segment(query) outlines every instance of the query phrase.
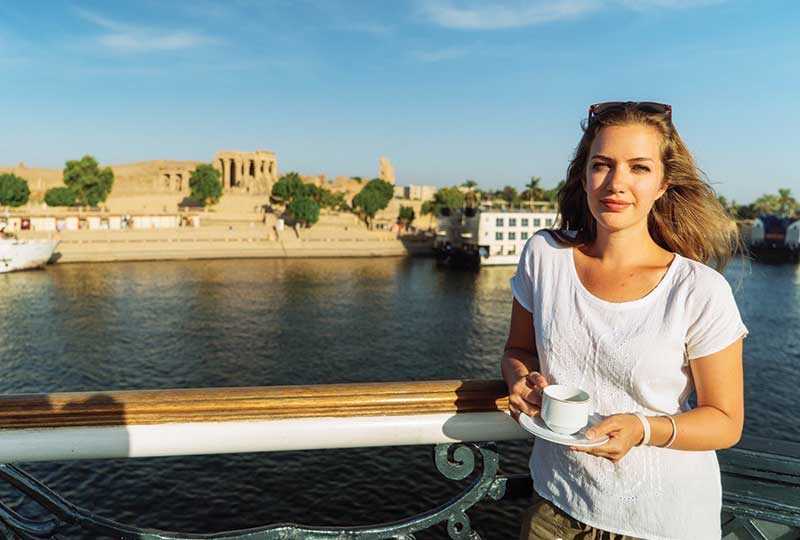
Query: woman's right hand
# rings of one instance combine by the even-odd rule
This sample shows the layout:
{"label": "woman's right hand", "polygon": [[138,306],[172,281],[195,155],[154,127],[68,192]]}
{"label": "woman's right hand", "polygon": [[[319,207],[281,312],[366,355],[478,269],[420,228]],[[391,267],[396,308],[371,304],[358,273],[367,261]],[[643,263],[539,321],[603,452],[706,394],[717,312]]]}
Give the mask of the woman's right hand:
{"label": "woman's right hand", "polygon": [[513,418],[518,421],[519,413],[524,413],[532,417],[540,414],[543,389],[549,384],[546,378],[538,372],[534,371],[524,376],[519,378],[508,386],[509,396],[509,410]]}

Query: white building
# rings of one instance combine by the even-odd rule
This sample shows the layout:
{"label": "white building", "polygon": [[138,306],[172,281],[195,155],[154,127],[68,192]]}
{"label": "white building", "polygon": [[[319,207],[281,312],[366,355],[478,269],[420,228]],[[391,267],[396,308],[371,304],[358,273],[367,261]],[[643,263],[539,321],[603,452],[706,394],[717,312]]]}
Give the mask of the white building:
{"label": "white building", "polygon": [[448,243],[465,254],[478,258],[480,265],[517,265],[520,254],[527,240],[539,230],[553,228],[556,223],[557,215],[554,211],[512,210],[481,209],[472,211],[458,212],[446,219],[441,219],[437,237],[440,246]]}

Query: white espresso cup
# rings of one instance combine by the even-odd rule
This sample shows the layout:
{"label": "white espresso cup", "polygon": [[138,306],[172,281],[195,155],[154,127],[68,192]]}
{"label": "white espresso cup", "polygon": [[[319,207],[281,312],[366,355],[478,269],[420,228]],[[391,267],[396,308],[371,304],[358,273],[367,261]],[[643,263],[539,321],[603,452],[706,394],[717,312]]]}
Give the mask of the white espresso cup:
{"label": "white espresso cup", "polygon": [[565,385],[551,385],[544,388],[542,398],[541,417],[550,430],[563,434],[574,434],[586,426],[588,422],[591,404],[590,395],[579,388]]}

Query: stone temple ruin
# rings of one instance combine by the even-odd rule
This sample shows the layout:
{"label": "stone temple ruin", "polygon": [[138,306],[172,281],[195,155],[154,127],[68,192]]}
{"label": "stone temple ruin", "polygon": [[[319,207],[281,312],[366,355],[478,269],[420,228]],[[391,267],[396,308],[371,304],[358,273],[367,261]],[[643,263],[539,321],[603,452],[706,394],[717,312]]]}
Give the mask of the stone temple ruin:
{"label": "stone temple ruin", "polygon": [[274,152],[268,151],[245,152],[229,151],[217,152],[212,165],[221,173],[222,186],[225,192],[256,194],[267,194],[271,192],[273,183],[277,181],[277,160]]}
{"label": "stone temple ruin", "polygon": [[184,194],[190,194],[189,184],[189,180],[191,176],[192,170],[184,168],[159,168],[159,174],[160,190],[164,190]]}
{"label": "stone temple ruin", "polygon": [[[260,195],[270,193],[273,185],[277,180],[277,162],[275,153],[271,151],[242,152],[234,151],[223,151],[216,154],[212,163],[215,169],[220,172],[220,179],[225,193],[234,193]],[[158,191],[165,191],[187,195],[190,193],[189,180],[196,164],[187,164],[183,167],[167,166],[158,168],[158,180],[152,187]]]}

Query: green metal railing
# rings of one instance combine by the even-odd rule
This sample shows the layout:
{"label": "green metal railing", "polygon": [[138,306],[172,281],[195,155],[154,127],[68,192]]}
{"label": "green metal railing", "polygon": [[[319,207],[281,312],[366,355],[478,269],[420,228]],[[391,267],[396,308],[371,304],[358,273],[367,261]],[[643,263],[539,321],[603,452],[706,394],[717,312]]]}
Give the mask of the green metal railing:
{"label": "green metal railing", "polygon": [[[498,476],[499,456],[494,443],[454,443],[435,446],[435,466],[442,475],[451,480],[473,479],[463,491],[442,506],[404,520],[367,526],[334,528],[326,527],[308,527],[296,524],[276,524],[258,528],[209,534],[183,533],[138,528],[99,517],[72,504],[14,465],[0,465],[0,478],[48,511],[49,517],[34,519],[22,515],[0,502],[0,536],[8,540],[35,540],[56,539],[66,526],[75,526],[92,535],[102,534],[123,540],[179,540],[202,539],[231,540],[312,540],[335,539],[370,540],[396,539],[411,540],[417,532],[445,522],[451,540],[477,540],[482,538],[472,525],[466,513],[478,502],[488,497],[497,501],[533,496],[531,481],[527,475]],[[800,445],[748,437],[738,447],[719,452],[719,458],[723,476],[723,535],[724,539],[791,540],[800,539]]]}
{"label": "green metal railing", "polygon": [[[84,395],[8,396],[0,413],[0,446],[21,432],[72,432],[77,424],[89,430],[80,432],[98,442],[108,429],[124,429],[146,420],[173,431],[178,422],[202,421],[213,427],[250,416],[283,423],[283,415],[290,414],[289,422],[308,412],[301,404],[337,404],[337,410],[326,414],[339,425],[354,426],[367,415],[373,418],[402,418],[408,431],[418,433],[425,422],[441,425],[448,438],[435,434],[409,444],[431,444],[445,440],[462,441],[435,445],[433,462],[437,472],[450,481],[466,482],[460,492],[443,505],[398,521],[355,527],[314,527],[286,522],[255,528],[214,533],[184,533],[142,528],[109,520],[76,506],[14,464],[0,464],[0,479],[23,497],[13,502],[0,500],[0,540],[67,540],[69,532],[82,531],[80,538],[93,539],[101,536],[125,540],[318,540],[329,539],[374,540],[412,540],[418,532],[443,524],[451,540],[480,540],[479,527],[472,524],[467,514],[479,501],[494,500],[495,504],[534,497],[529,475],[499,475],[500,456],[494,442],[481,442],[479,438],[516,439],[527,437],[508,415],[503,381],[455,382],[423,382],[342,387],[276,387],[261,389],[161,391],[107,395],[105,400],[89,399]],[[800,540],[800,444],[745,436],[737,447],[718,452],[723,486],[722,532],[724,540]],[[28,452],[8,455],[7,460],[24,460]],[[33,515],[25,514],[33,505],[44,511]],[[162,411],[159,420],[149,416],[154,411]],[[381,440],[376,445],[405,444]],[[78,409],[65,406],[76,402],[83,403]],[[515,430],[505,431],[502,424],[510,424]],[[312,442],[307,449],[324,448]],[[480,428],[457,431],[466,425]]]}

